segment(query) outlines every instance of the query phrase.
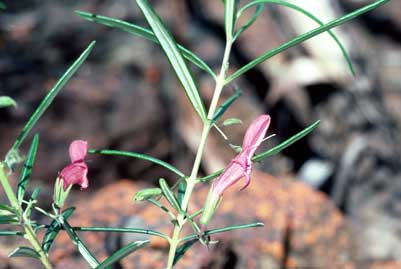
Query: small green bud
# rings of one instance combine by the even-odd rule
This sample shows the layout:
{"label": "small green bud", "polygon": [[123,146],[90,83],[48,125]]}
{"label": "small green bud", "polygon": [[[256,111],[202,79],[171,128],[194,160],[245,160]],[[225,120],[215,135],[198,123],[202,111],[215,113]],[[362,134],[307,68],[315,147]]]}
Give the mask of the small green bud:
{"label": "small green bud", "polygon": [[64,182],[62,178],[57,178],[54,187],[54,192],[53,199],[54,203],[58,208],[62,208],[64,206],[65,200],[66,200],[73,185],[71,184],[65,191],[64,186]]}
{"label": "small green bud", "polygon": [[147,199],[149,199],[162,194],[162,190],[159,188],[148,188],[137,192],[134,197],[133,200],[133,202],[143,201]]}

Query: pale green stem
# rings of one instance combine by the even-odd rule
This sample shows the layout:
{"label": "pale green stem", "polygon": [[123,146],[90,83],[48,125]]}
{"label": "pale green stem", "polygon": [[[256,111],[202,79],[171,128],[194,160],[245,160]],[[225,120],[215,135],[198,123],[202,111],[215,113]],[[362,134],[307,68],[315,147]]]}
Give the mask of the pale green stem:
{"label": "pale green stem", "polygon": [[185,213],[187,210],[190,198],[194,188],[197,183],[196,179],[198,174],[202,159],[207,140],[210,130],[212,126],[211,120],[215,113],[220,96],[225,84],[225,80],[226,72],[228,68],[229,64],[229,57],[232,45],[232,40],[227,40],[226,46],[223,59],[220,73],[216,80],[216,84],[214,92],[211,103],[209,107],[208,116],[208,120],[204,123],[200,141],[195,159],[190,176],[187,179],[187,185],[183,200],[182,201],[181,208],[183,213],[179,213],[177,217],[177,221],[174,228],[173,234],[171,238],[168,259],[167,269],[172,269],[173,267],[174,259],[177,248],[180,241],[180,234],[182,229],[185,222]]}
{"label": "pale green stem", "polygon": [[2,163],[0,163],[0,181],[2,185],[10,204],[13,208],[18,209],[20,208],[18,201],[10,184],[9,183],[7,176],[4,170],[4,164]]}
{"label": "pale green stem", "polygon": [[21,219],[21,225],[23,228],[25,233],[24,236],[30,243],[34,249],[40,256],[40,260],[46,269],[52,269],[52,266],[49,261],[47,254],[43,250],[41,246],[34,230],[31,225],[30,219],[22,213],[22,209],[19,203],[9,182],[6,174],[4,170],[4,164],[0,162],[0,180],[1,184],[12,207],[17,210],[18,214]]}
{"label": "pale green stem", "polygon": [[40,260],[45,267],[47,269],[52,269],[52,265],[50,263],[47,255],[43,250],[31,225],[30,224],[29,220],[25,220],[28,222],[24,222],[24,228],[25,234],[24,236],[30,243],[35,250],[40,256]]}

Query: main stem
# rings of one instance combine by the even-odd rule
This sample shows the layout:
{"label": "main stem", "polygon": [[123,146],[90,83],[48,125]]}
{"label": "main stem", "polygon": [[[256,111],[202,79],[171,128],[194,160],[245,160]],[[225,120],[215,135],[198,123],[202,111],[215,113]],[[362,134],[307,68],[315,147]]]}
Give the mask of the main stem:
{"label": "main stem", "polygon": [[0,162],[0,182],[12,207],[17,210],[19,217],[21,220],[21,225],[24,230],[24,236],[30,243],[35,250],[39,255],[42,263],[46,269],[52,269],[52,266],[49,261],[47,254],[43,250],[38,239],[34,230],[31,225],[30,219],[28,219],[24,216],[23,211],[20,205],[8,180],[7,176],[5,172],[4,164]]}
{"label": "main stem", "polygon": [[[225,84],[226,72],[228,68],[229,64],[229,57],[232,45],[232,41],[227,39],[224,55],[220,72],[219,76],[217,77],[216,84],[214,92],[209,109],[207,117],[208,119],[203,123],[203,127],[201,137],[196,155],[190,176],[187,179],[187,185],[183,200],[181,206],[182,212],[186,212],[188,207],[189,201],[194,188],[197,182],[196,181],[207,140],[210,131],[212,127],[212,123],[211,120],[215,113],[220,96]],[[170,247],[169,252],[167,269],[172,269],[173,267],[174,259],[177,247],[179,243],[181,231],[185,222],[185,213],[178,213],[177,220],[170,243]]]}

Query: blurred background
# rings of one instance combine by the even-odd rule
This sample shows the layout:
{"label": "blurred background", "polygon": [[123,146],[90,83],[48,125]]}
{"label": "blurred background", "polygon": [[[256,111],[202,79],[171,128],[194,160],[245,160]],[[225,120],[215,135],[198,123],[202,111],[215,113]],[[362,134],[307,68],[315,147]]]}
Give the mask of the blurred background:
{"label": "blurred background", "polygon": [[[231,96],[235,88],[242,89],[243,95],[226,113],[225,118],[237,117],[244,121],[242,125],[223,127],[232,144],[240,144],[246,127],[254,118],[263,113],[270,114],[273,119],[268,134],[276,134],[261,147],[266,150],[302,130],[317,120],[321,120],[319,127],[311,134],[279,154],[257,165],[250,188],[239,193],[235,190],[224,198],[219,216],[213,221],[215,227],[258,220],[265,222],[265,227],[219,236],[220,243],[211,252],[200,245],[189,251],[180,268],[401,268],[401,1],[395,0],[338,28],[334,31],[348,51],[357,73],[352,76],[338,47],[328,34],[324,34],[276,56],[254,68],[228,86],[223,93],[223,99]],[[74,139],[88,139],[91,148],[127,150],[151,155],[173,164],[183,171],[189,172],[200,135],[200,125],[162,51],[157,45],[125,32],[82,19],[73,12],[79,10],[121,19],[148,27],[134,0],[57,1],[45,0],[6,0],[7,9],[0,12],[0,95],[9,95],[17,101],[19,107],[0,110],[0,155],[4,156],[29,116],[56,81],[93,39],[97,41],[95,48],[87,60],[58,96],[33,131],[40,134],[40,143],[31,186],[42,186],[41,200],[44,206],[51,203],[53,184],[58,172],[68,163],[68,145]],[[139,188],[156,184],[161,176],[174,183],[174,175],[164,169],[140,160],[90,155],[89,161],[90,188],[86,192],[74,191],[70,203],[78,208],[73,223],[79,225],[150,227],[171,230],[171,224],[155,209],[142,204],[133,206],[130,199]],[[217,0],[161,0],[151,2],[178,42],[194,52],[203,59],[217,72],[220,67],[224,46],[223,3]],[[230,60],[230,72],[295,36],[317,27],[316,23],[294,11],[274,5],[266,5],[263,14],[235,43]],[[327,22],[368,3],[363,0],[321,0],[311,1],[291,0]],[[162,268],[166,255],[165,242],[152,241],[151,247],[130,256],[114,268]],[[225,166],[235,154],[217,132],[212,132],[201,173],[205,175]],[[125,242],[136,238],[125,235],[81,234],[99,258],[107,257]],[[86,268],[74,247],[62,236],[50,254],[58,268]],[[0,237],[0,268],[25,268],[29,261],[4,258],[18,242]],[[214,87],[213,78],[191,65],[205,103],[209,103]],[[196,191],[194,204],[201,207],[207,186]],[[251,16],[251,12],[244,14],[241,23]],[[22,148],[25,153],[30,144],[26,141]]]}

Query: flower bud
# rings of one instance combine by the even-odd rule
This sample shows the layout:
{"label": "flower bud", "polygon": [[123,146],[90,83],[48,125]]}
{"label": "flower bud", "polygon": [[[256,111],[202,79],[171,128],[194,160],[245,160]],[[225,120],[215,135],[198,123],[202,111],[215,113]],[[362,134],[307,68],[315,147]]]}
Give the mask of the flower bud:
{"label": "flower bud", "polygon": [[149,188],[145,189],[138,191],[135,195],[133,199],[133,202],[143,201],[147,199],[149,199],[162,194],[162,190],[159,188]]}

